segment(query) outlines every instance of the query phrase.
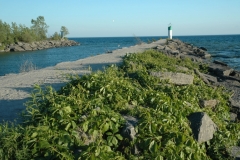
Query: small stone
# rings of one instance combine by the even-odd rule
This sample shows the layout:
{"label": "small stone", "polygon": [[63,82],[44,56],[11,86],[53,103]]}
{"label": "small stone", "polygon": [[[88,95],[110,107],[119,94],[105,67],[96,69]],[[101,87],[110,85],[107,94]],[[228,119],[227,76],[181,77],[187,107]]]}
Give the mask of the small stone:
{"label": "small stone", "polygon": [[207,107],[214,108],[218,103],[218,101],[214,99],[212,100],[205,100],[201,99],[199,102],[200,106],[204,108]]}
{"label": "small stone", "polygon": [[230,151],[230,155],[236,159],[240,159],[240,147],[238,146],[235,146],[231,147]]}
{"label": "small stone", "polygon": [[230,121],[232,122],[236,122],[237,118],[237,114],[230,112]]}

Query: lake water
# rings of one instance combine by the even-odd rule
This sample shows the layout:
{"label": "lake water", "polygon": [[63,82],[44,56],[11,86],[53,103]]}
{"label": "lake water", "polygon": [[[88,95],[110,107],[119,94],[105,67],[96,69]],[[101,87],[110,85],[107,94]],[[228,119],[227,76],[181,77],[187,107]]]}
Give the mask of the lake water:
{"label": "lake water", "polygon": [[[37,51],[21,52],[0,53],[0,76],[12,73],[19,73],[22,64],[27,61],[31,62],[39,69],[51,66],[54,66],[58,63],[66,61],[73,61],[95,55],[102,54],[108,51],[113,50],[124,47],[128,47],[137,44],[140,40],[144,42],[149,42],[153,40],[158,40],[161,38],[168,38],[163,36],[158,36],[154,37],[117,37],[95,38],[68,38],[82,44],[79,46],[55,48]],[[216,59],[222,61],[226,63],[233,68],[240,70],[240,35],[220,35],[216,36],[176,36],[172,38],[179,39],[185,42],[191,43],[195,46],[207,48],[209,53],[213,56],[212,60]]]}

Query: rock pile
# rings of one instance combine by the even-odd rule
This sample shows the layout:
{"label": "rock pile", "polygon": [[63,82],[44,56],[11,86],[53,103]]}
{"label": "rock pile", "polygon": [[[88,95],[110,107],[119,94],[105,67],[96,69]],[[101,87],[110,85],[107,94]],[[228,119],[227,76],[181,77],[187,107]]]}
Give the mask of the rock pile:
{"label": "rock pile", "polygon": [[28,43],[20,42],[14,43],[16,44],[11,44],[5,47],[5,49],[0,51],[1,52],[10,52],[27,51],[42,50],[44,49],[60,47],[73,46],[79,45],[79,43],[72,40],[60,40],[58,41],[54,40],[50,40],[48,41],[43,41]]}
{"label": "rock pile", "polygon": [[[199,62],[207,63],[209,65],[208,69],[208,73],[201,73],[197,70],[195,70],[195,73],[207,84],[212,87],[221,85],[233,92],[232,96],[229,100],[230,104],[230,110],[231,110],[230,114],[232,118],[231,120],[234,121],[240,120],[240,72],[231,68],[225,63],[217,60],[211,61],[210,57],[212,56],[208,53],[206,48],[202,47],[196,47],[190,44],[182,42],[183,41],[172,39],[174,40],[168,40],[165,45],[159,45],[156,49],[161,52],[170,56],[172,56],[183,59],[184,58],[190,58],[192,61]],[[167,79],[177,79],[174,77],[172,77],[168,75]],[[201,105],[203,105],[203,102],[201,102]],[[175,75],[177,74],[176,72]]]}
{"label": "rock pile", "polygon": [[[220,86],[224,86],[225,88],[233,93],[229,100],[230,114],[230,123],[239,122],[240,118],[240,72],[235,70],[230,67],[225,63],[216,60],[212,61],[210,60],[211,55],[208,53],[206,48],[202,47],[196,47],[190,44],[182,42],[179,40],[169,40],[163,45],[153,48],[167,55],[182,59],[189,58],[193,61],[208,64],[208,73],[202,73],[196,69],[194,70],[195,74],[201,78],[205,83],[211,87]],[[200,143],[205,142],[213,138],[214,133],[217,129],[216,125],[206,113],[201,112],[197,112],[189,115],[190,126],[193,132],[195,140]],[[178,85],[189,85],[193,83],[189,82],[189,78],[193,75],[182,75],[176,79],[176,75],[184,73],[175,73],[167,74],[163,72],[151,72],[150,75],[164,79],[169,79],[169,82]],[[218,104],[218,100],[214,99],[208,100],[201,99],[199,102],[199,107],[209,107],[214,110],[214,109]],[[231,155],[235,157],[240,157],[240,146],[232,146],[232,148],[228,148],[231,150]]]}
{"label": "rock pile", "polygon": [[207,49],[203,47],[201,47],[199,48],[187,43],[185,43],[179,40],[167,40],[166,44],[164,45],[159,45],[157,48],[157,50],[165,54],[172,56],[181,58],[182,57],[188,56],[189,57],[193,60],[196,61],[203,61],[200,59],[204,58],[202,59],[210,58],[211,56],[207,51]]}

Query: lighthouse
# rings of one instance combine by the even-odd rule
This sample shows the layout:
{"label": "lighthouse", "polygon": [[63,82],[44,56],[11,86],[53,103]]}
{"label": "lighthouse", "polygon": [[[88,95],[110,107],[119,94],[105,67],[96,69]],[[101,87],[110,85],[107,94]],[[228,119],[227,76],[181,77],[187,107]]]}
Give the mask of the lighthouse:
{"label": "lighthouse", "polygon": [[171,22],[168,27],[168,38],[171,39],[172,39],[172,27]]}

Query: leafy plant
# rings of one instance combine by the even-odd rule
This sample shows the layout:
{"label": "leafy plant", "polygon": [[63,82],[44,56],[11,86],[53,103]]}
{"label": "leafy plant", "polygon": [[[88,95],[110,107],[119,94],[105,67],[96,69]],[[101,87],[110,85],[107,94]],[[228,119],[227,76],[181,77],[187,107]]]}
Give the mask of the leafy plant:
{"label": "leafy plant", "polygon": [[[183,60],[172,58],[153,50],[148,50],[143,53],[133,54],[124,57],[124,63],[119,67],[112,65],[102,72],[98,71],[81,77],[76,76],[72,76],[70,82],[60,90],[55,92],[51,86],[44,88],[36,85],[33,91],[31,100],[26,103],[26,110],[23,114],[23,123],[19,125],[4,123],[0,125],[0,158],[3,159],[231,159],[229,148],[240,143],[239,123],[229,123],[229,110],[228,103],[229,95],[223,87],[212,88],[206,85],[199,77],[195,75],[193,69],[199,69],[200,64],[194,63],[188,59]],[[215,134],[213,139],[205,143],[199,144],[194,138],[187,117],[191,113],[200,111],[207,113],[218,126],[218,130]],[[149,71],[162,71],[181,72],[194,75],[194,83],[187,86],[176,86],[170,83],[166,80],[161,80],[149,75]],[[124,118],[125,115],[135,117],[138,121],[134,128],[136,135],[132,140],[124,136],[122,132],[127,122]],[[200,99],[217,99],[219,103],[215,110],[200,107],[198,103]],[[187,68],[189,70],[179,70],[179,66]]]}

